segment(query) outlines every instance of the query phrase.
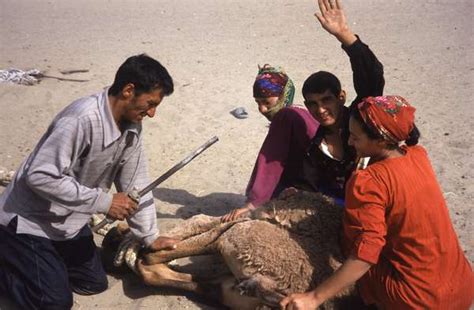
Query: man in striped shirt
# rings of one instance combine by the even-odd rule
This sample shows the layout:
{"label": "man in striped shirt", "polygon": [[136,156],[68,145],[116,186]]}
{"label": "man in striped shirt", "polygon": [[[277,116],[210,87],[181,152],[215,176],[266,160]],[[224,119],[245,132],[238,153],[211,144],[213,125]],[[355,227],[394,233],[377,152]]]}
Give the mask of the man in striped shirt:
{"label": "man in striped shirt", "polygon": [[[72,291],[81,294],[96,294],[107,289],[107,280],[90,229],[87,224],[93,213],[102,213],[113,219],[127,220],[133,234],[153,250],[171,247],[176,240],[158,236],[155,207],[151,193],[142,197],[138,206],[126,193],[135,187],[141,189],[149,183],[146,160],[144,153],[141,121],[147,116],[152,117],[163,98],[173,92],[173,81],[165,68],[157,61],[145,54],[129,57],[117,71],[113,85],[96,94],[76,100],[58,114],[31,154],[22,164],[13,180],[0,197],[0,293],[13,299],[24,309],[68,309],[72,307]],[[117,191],[114,195],[108,192],[113,183]]]}

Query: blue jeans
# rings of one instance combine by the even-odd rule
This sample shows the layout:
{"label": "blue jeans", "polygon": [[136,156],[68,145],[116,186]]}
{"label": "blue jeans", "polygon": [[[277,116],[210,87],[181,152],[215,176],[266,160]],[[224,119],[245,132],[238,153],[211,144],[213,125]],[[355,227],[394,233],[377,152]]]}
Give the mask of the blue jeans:
{"label": "blue jeans", "polygon": [[100,293],[107,289],[108,283],[90,228],[86,225],[81,230],[77,236],[70,240],[64,241],[53,241],[48,239],[27,234],[16,234],[16,217],[5,227],[0,225],[0,294],[13,299],[22,309],[71,309],[73,302],[72,292],[85,295]]}

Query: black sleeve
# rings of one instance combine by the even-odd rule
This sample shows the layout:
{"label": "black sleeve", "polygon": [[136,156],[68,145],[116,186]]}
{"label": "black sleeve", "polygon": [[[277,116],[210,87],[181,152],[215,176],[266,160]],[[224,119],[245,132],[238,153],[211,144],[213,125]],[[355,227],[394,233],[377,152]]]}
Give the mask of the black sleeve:
{"label": "black sleeve", "polygon": [[351,46],[341,46],[349,56],[353,73],[353,83],[357,96],[351,105],[351,106],[359,102],[364,98],[368,96],[382,96],[385,82],[384,79],[383,66],[366,44],[363,43],[357,35],[357,40]]}

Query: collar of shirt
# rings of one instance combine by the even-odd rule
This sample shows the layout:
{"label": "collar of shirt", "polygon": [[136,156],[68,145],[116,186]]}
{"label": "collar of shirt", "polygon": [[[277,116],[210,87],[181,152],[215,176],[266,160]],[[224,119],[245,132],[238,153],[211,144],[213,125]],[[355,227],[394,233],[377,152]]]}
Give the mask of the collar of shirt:
{"label": "collar of shirt", "polygon": [[329,151],[325,152],[323,144],[324,137],[326,132],[326,128],[322,126],[319,127],[315,135],[312,139],[308,148],[307,155],[310,157],[314,157],[310,154],[313,154],[318,151],[320,151],[327,157],[333,160],[344,162],[348,160],[353,160],[355,157],[355,149],[348,145],[349,133],[349,121],[350,113],[349,108],[344,106],[342,110],[341,109],[343,120],[343,125],[341,129],[341,137],[343,142],[344,154],[342,160],[336,160],[331,154],[329,157]]}
{"label": "collar of shirt", "polygon": [[102,123],[103,128],[104,136],[103,146],[106,147],[113,143],[120,138],[122,134],[128,131],[134,133],[138,137],[141,130],[141,124],[135,124],[131,123],[127,124],[126,128],[123,133],[118,128],[113,117],[108,98],[108,86],[104,91],[99,94],[98,99],[99,111]]}

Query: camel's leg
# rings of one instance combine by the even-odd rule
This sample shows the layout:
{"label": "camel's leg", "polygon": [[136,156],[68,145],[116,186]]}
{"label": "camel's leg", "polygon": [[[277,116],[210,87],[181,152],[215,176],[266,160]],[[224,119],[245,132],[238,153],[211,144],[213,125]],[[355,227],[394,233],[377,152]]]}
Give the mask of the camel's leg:
{"label": "camel's leg", "polygon": [[219,301],[232,309],[245,310],[255,309],[255,308],[262,303],[256,298],[240,295],[238,290],[235,290],[235,278],[231,276],[223,278],[216,284],[204,283],[202,284],[192,280],[194,280],[192,275],[183,273],[178,273],[170,269],[166,264],[146,265],[138,263],[138,269],[145,283],[153,286],[174,288],[183,290],[206,296],[216,301]]}
{"label": "camel's leg", "polygon": [[228,277],[221,282],[220,286],[221,294],[220,298],[221,303],[233,310],[253,310],[262,305],[260,300],[254,297],[241,295],[241,294],[235,285],[236,281],[234,277]]}
{"label": "camel's leg", "polygon": [[215,252],[215,241],[217,237],[215,233],[212,229],[211,231],[190,238],[182,241],[177,244],[175,249],[171,250],[164,250],[148,253],[144,255],[145,261],[150,265],[155,264],[159,264],[169,262],[175,259],[184,257],[209,254]]}
{"label": "camel's leg", "polygon": [[168,232],[163,233],[163,235],[177,239],[183,240],[210,230],[220,225],[221,217],[216,217],[200,214],[192,217],[179,224]]}
{"label": "camel's leg", "polygon": [[[203,215],[197,215],[186,221],[162,236],[169,236],[183,241],[179,243],[179,247],[174,251],[158,251],[150,256],[162,257],[162,259],[147,260],[148,263],[158,263],[170,261],[176,258],[192,255],[204,254],[212,251],[212,247],[207,246],[215,239],[214,234],[220,230],[209,233],[205,233],[221,225],[220,218]],[[102,244],[103,252],[111,259],[106,260],[111,262],[125,236],[130,230],[126,223],[120,223],[116,226],[109,230],[104,239]],[[194,250],[195,247],[199,251]]]}
{"label": "camel's leg", "polygon": [[226,231],[235,224],[245,220],[245,219],[233,222],[221,224],[208,231],[184,240],[176,244],[176,248],[172,250],[163,250],[145,254],[146,263],[150,265],[169,262],[175,259],[185,257],[199,255],[209,254],[217,252],[216,243],[215,241]]}
{"label": "camel's leg", "polygon": [[260,274],[256,274],[250,278],[243,281],[238,284],[235,288],[241,293],[239,294],[257,298],[267,305],[273,307],[279,307],[280,302],[286,295],[278,289],[277,284],[274,280]]}
{"label": "camel's leg", "polygon": [[192,292],[199,294],[204,294],[204,292],[200,285],[197,282],[193,281],[193,276],[189,274],[183,273],[179,273],[172,270],[165,264],[145,265],[141,263],[136,264],[139,272],[142,277],[144,282],[148,285],[156,286],[161,287],[168,287],[180,289],[187,291]]}

